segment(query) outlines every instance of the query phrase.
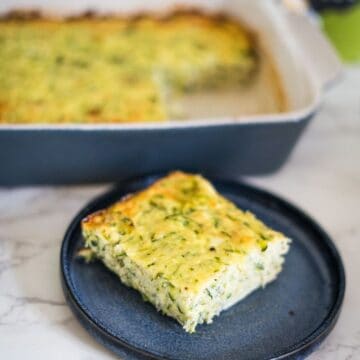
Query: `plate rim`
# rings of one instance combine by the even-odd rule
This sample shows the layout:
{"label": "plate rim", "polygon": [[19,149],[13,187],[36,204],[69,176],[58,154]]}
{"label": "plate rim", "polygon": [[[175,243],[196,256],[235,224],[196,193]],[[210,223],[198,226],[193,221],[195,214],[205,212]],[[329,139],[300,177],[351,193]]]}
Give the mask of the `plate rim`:
{"label": "plate rim", "polygon": [[[335,301],[332,307],[327,311],[327,315],[317,328],[302,340],[285,350],[274,354],[275,355],[266,359],[271,360],[277,360],[289,358],[307,352],[326,338],[326,337],[333,329],[339,317],[344,298],[346,286],[346,278],[344,266],[339,251],[329,235],[325,231],[307,212],[277,194],[243,181],[213,176],[205,176],[215,187],[222,186],[233,189],[238,188],[249,191],[254,195],[276,202],[282,209],[286,209],[307,222],[320,236],[320,240],[328,249],[332,258],[332,262],[337,266],[331,270],[337,273],[338,277],[337,292],[334,296]],[[67,249],[72,240],[72,235],[76,230],[82,218],[94,211],[94,208],[98,207],[99,203],[106,201],[112,197],[121,190],[121,187],[137,182],[152,182],[168,173],[152,173],[128,178],[121,181],[93,198],[77,212],[68,226],[62,241],[60,253],[60,274],[63,291],[67,302],[75,316],[86,329],[90,332],[89,325],[91,328],[91,335],[98,341],[97,336],[92,333],[93,329],[107,340],[101,342],[104,346],[108,347],[107,341],[111,343],[146,357],[163,360],[172,360],[172,357],[166,357],[162,354],[151,351],[147,351],[140,347],[130,343],[126,340],[115,335],[110,332],[95,320],[91,316],[77,299],[71,285],[71,279],[67,264]]]}

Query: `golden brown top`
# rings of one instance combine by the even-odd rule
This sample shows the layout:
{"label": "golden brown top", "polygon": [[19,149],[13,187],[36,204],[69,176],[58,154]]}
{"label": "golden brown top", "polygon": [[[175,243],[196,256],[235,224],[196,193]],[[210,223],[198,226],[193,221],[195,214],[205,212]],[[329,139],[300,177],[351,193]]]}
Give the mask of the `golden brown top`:
{"label": "golden brown top", "polygon": [[175,92],[197,91],[202,88],[212,88],[244,81],[255,67],[254,51],[248,35],[240,25],[229,19],[181,12],[166,19],[159,19],[146,16],[132,19],[120,18],[96,18],[68,21],[39,19],[29,20],[0,20],[0,123],[81,123],[155,121],[165,120],[172,115],[168,105],[168,97]]}
{"label": "golden brown top", "polygon": [[217,272],[223,270],[225,265],[234,264],[240,267],[249,250],[266,251],[268,243],[283,238],[283,235],[270,229],[249,212],[244,212],[219,194],[207,180],[200,176],[178,172],[174,172],[154,183],[145,190],[122,200],[109,208],[93,214],[82,221],[83,233],[100,236],[113,245],[115,252],[119,243],[120,251],[128,256],[140,266],[147,269],[153,277],[162,276],[178,287],[186,286],[189,290],[196,290]]}

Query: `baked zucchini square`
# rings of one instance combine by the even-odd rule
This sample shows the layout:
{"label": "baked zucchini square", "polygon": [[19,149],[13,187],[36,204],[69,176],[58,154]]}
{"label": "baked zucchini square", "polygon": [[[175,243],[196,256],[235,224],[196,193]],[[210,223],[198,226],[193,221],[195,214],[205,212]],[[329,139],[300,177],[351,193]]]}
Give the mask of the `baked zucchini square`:
{"label": "baked zucchini square", "polygon": [[188,333],[194,332],[198,324],[211,323],[214,317],[246,296],[251,292],[275,279],[281,270],[284,259],[283,255],[288,251],[290,240],[282,234],[269,228],[248,211],[242,211],[231,202],[219,194],[209,182],[199,175],[188,174],[181,172],[173,172],[153,184],[143,191],[126,197],[108,208],[97,212],[83,219],[82,228],[86,250],[102,261],[107,267],[118,275],[123,283],[139,291],[145,300],[149,301],[161,312],[176,319]]}

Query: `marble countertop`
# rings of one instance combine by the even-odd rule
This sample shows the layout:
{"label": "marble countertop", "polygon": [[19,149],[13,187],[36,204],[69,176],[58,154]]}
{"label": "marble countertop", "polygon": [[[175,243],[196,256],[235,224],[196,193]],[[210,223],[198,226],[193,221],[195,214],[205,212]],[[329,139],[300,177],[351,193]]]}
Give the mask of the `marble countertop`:
{"label": "marble countertop", "polygon": [[[0,188],[0,353],[2,359],[74,359],[79,360],[116,359],[111,353],[96,343],[78,323],[65,303],[59,279],[59,251],[64,232],[71,219],[88,200],[104,191],[109,185],[90,186],[20,188]],[[347,69],[342,83],[329,92],[319,113],[309,126],[286,165],[277,174],[261,177],[251,177],[246,180],[288,198],[318,220],[334,239],[343,257],[347,278],[347,287],[343,309],[337,325],[318,350],[308,358],[315,360],[360,359],[360,195],[360,68]]]}

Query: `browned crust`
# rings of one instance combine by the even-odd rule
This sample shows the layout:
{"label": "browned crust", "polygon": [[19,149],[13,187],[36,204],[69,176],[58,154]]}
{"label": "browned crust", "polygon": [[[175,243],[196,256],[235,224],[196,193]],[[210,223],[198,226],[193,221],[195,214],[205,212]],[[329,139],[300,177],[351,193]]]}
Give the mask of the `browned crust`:
{"label": "browned crust", "polygon": [[31,9],[21,8],[14,9],[0,16],[0,22],[13,21],[36,21],[40,20],[58,22],[64,22],[98,20],[115,19],[122,20],[126,20],[131,22],[135,22],[145,18],[154,18],[160,21],[166,22],[178,16],[194,16],[211,19],[221,25],[225,22],[231,21],[241,26],[243,30],[250,39],[251,42],[256,46],[258,35],[255,30],[249,28],[239,20],[221,11],[212,11],[184,5],[176,5],[164,11],[153,12],[149,11],[141,11],[131,14],[127,14],[119,12],[99,13],[91,9],[88,9],[78,14],[72,15],[62,15],[47,13],[35,8]]}
{"label": "browned crust", "polygon": [[167,21],[177,16],[192,16],[207,17],[220,23],[231,20],[234,21],[232,17],[222,12],[208,11],[194,7],[179,6],[175,6],[163,12],[139,11],[133,14],[127,14],[115,12],[102,14],[90,9],[78,14],[59,16],[55,14],[52,15],[38,9],[25,9],[17,8],[0,15],[0,21],[27,21],[36,20],[57,21],[61,20],[72,21],[90,20],[109,19],[114,19],[136,21],[149,17],[152,17],[162,21]]}
{"label": "browned crust", "polygon": [[113,204],[106,208],[98,210],[88,215],[84,218],[81,220],[81,224],[85,227],[90,223],[91,224],[96,217],[101,217],[105,215],[108,211],[110,207],[111,208],[117,205],[125,203],[131,201],[132,198],[138,194],[146,191],[149,187],[147,188],[139,191],[135,193],[130,193],[125,195],[118,200]]}
{"label": "browned crust", "polygon": [[24,21],[35,20],[39,19],[44,18],[44,17],[40,10],[32,9],[25,10],[21,9],[13,9],[4,14],[3,13],[0,17],[0,21]]}
{"label": "browned crust", "polygon": [[100,14],[90,9],[76,15],[55,16],[46,13],[38,9],[14,9],[0,16],[0,22],[15,21],[21,22],[28,21],[37,21],[41,20],[53,22],[92,21],[111,19],[126,20],[131,22],[135,22],[145,18],[154,18],[160,21],[165,22],[179,16],[193,16],[211,19],[221,25],[223,22],[231,21],[240,25],[254,46],[255,56],[259,37],[255,30],[249,28],[243,24],[237,19],[220,11],[208,11],[199,8],[177,5],[163,12],[160,11],[155,13],[148,11],[140,11],[134,14],[112,13]]}
{"label": "browned crust", "polygon": [[91,228],[92,226],[96,226],[102,223],[105,215],[109,212],[109,209],[123,209],[130,205],[134,199],[145,195],[155,189],[164,181],[175,178],[192,176],[193,174],[183,172],[179,170],[175,170],[170,172],[166,175],[158,179],[144,189],[139,190],[134,193],[130,193],[125,195],[118,200],[114,203],[106,208],[96,211],[83,218],[81,222],[83,228]]}
{"label": "browned crust", "polygon": [[118,12],[101,14],[93,10],[89,9],[81,13],[74,15],[56,16],[48,14],[36,8],[32,9],[14,9],[0,16],[0,22],[13,21],[35,21],[39,20],[59,22],[64,21],[64,22],[81,21],[114,19],[131,21],[135,22],[145,18],[154,18],[160,21],[166,22],[178,16],[194,16],[211,19],[219,24],[229,21],[231,21],[240,25],[250,39],[250,40],[255,46],[258,42],[258,34],[254,30],[249,28],[243,24],[237,19],[220,11],[209,11],[194,7],[177,5],[163,12],[140,11],[133,14],[116,13]]}

